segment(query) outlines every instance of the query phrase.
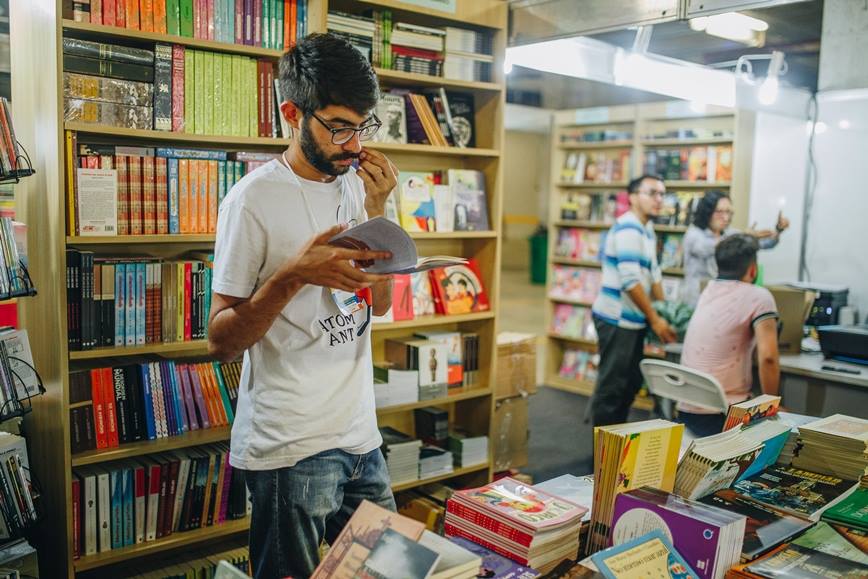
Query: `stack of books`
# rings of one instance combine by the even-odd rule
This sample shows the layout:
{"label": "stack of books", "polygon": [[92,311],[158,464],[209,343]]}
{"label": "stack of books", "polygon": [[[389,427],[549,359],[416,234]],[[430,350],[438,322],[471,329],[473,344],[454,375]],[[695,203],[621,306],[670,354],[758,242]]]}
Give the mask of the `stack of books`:
{"label": "stack of books", "polygon": [[392,484],[401,484],[419,480],[419,465],[421,442],[391,427],[384,427],[380,429],[383,440],[382,450],[384,455]]}
{"label": "stack of books", "polygon": [[815,417],[784,412],[779,412],[777,416],[778,420],[786,424],[790,427],[790,432],[778,458],[778,463],[784,465],[790,465],[795,455],[799,442],[799,428],[803,425],[809,424],[816,421]]}
{"label": "stack of books", "polygon": [[419,398],[419,372],[415,370],[402,370],[394,368],[390,363],[381,362],[374,365],[374,383],[375,403],[377,408],[381,408],[417,402]]}
{"label": "stack of books", "polygon": [[426,479],[443,475],[453,472],[453,457],[451,452],[433,445],[424,445],[420,448],[419,455],[419,479]]}
{"label": "stack of books", "polygon": [[491,74],[493,59],[493,50],[491,35],[480,31],[450,27],[445,27],[445,54],[443,72],[443,77],[471,81],[491,82]]}
{"label": "stack of books", "polygon": [[868,420],[837,414],[799,427],[799,446],[793,459],[793,466],[815,472],[831,474],[844,479],[859,480],[866,472],[868,465]]}
{"label": "stack of books", "polygon": [[609,545],[611,540],[611,523],[614,511],[614,503],[617,495],[635,488],[649,486],[668,492],[672,492],[675,481],[675,470],[684,429],[684,425],[662,420],[651,420],[642,422],[599,427],[594,430],[594,496],[589,534],[586,551],[589,555]]}
{"label": "stack of books", "polygon": [[[836,504],[827,509],[822,515],[822,519],[832,524],[841,525],[860,531],[864,534],[868,534],[868,475],[864,475],[861,480],[859,487],[844,497]],[[868,543],[863,546],[868,547]]]}
{"label": "stack of books", "polygon": [[[30,279],[25,270],[27,261],[26,252],[26,227],[9,217],[0,217],[0,246],[3,256],[0,260],[0,300],[20,295],[28,295],[32,288]],[[19,243],[19,232],[23,233],[24,243]]]}
{"label": "stack of books", "polygon": [[764,394],[740,403],[734,404],[729,407],[725,424],[723,431],[728,430],[740,424],[747,425],[776,415],[780,404],[781,397]]}
{"label": "stack of books", "polygon": [[327,14],[327,30],[332,33],[345,39],[364,56],[368,61],[372,63],[372,46],[374,41],[375,25],[373,18],[331,11]]}
{"label": "stack of books", "polygon": [[452,452],[456,466],[460,468],[481,464],[488,461],[489,449],[489,442],[487,436],[470,436],[466,433],[454,429],[448,436],[448,448]]}
{"label": "stack of books", "polygon": [[620,545],[639,537],[653,528],[660,528],[672,541],[673,545],[702,579],[722,579],[728,569],[739,562],[745,528],[745,517],[719,508],[688,500],[673,494],[646,487],[621,494],[616,497],[612,528],[612,545]]}
{"label": "stack of books", "polygon": [[443,29],[430,27],[407,23],[394,23],[390,38],[393,63],[393,68],[401,71],[436,76],[442,76],[443,70],[443,52],[446,33]]}
{"label": "stack of books", "polygon": [[449,426],[448,422],[449,418],[447,411],[436,407],[425,407],[414,410],[415,431],[416,437],[424,441],[425,443],[444,447],[446,446],[449,432]]}
{"label": "stack of books", "polygon": [[461,537],[477,543],[497,553],[542,572],[547,572],[563,559],[577,557],[581,520],[587,509],[555,496],[540,491],[511,478],[504,478],[480,488],[457,491],[447,503],[445,530],[447,535]]}

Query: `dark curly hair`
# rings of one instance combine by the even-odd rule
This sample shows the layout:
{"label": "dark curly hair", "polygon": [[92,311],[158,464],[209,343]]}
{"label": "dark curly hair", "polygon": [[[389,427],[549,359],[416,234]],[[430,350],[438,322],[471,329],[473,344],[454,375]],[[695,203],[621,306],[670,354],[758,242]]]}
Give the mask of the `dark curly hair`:
{"label": "dark curly hair", "polygon": [[279,61],[279,82],[282,99],[293,102],[305,116],[331,105],[345,106],[361,115],[365,115],[375,107],[379,98],[379,88],[377,78],[370,64],[360,52],[344,39],[336,35],[327,33],[315,33],[307,36],[286,52]]}
{"label": "dark curly hair", "polygon": [[730,280],[740,280],[756,260],[758,248],[758,243],[754,237],[744,234],[735,234],[723,240],[716,246],[715,257],[718,268],[718,275],[721,279]]}
{"label": "dark curly hair", "polygon": [[698,202],[693,218],[693,225],[703,230],[708,228],[713,214],[716,209],[718,203],[721,198],[730,198],[725,192],[714,190],[706,193]]}

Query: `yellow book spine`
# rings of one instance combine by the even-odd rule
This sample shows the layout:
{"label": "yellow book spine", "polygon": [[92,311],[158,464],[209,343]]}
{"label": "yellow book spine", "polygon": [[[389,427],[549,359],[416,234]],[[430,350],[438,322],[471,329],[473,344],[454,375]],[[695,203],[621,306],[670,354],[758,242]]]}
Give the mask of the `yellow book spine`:
{"label": "yellow book spine", "polygon": [[184,281],[185,279],[183,262],[177,262],[176,265],[176,308],[176,342],[184,342],[184,326],[185,312],[184,289]]}
{"label": "yellow book spine", "polygon": [[75,187],[76,183],[75,150],[75,133],[71,131],[65,131],[66,143],[66,169],[67,177],[66,179],[67,201],[68,206],[67,211],[68,224],[67,222],[68,233],[70,236],[77,235],[76,220],[76,196]]}

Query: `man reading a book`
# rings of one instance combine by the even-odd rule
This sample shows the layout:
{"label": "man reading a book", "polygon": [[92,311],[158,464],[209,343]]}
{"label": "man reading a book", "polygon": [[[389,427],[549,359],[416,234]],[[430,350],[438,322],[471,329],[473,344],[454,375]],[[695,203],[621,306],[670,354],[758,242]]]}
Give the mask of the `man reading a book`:
{"label": "man reading a book", "polygon": [[600,361],[597,381],[590,407],[593,425],[600,426],[626,422],[630,408],[643,382],[639,365],[643,355],[644,341],[648,326],[665,342],[675,341],[675,334],[668,322],[657,314],[652,305],[652,300],[663,300],[662,275],[657,259],[657,243],[651,218],[659,214],[662,206],[665,187],[661,177],[644,175],[631,181],[628,187],[630,210],[619,217],[606,235],[602,263],[602,287],[592,307],[593,320],[597,332]]}
{"label": "man reading a book", "polygon": [[[727,237],[716,246],[715,255],[718,271],[718,278],[709,282],[701,294],[686,333],[681,361],[683,365],[712,375],[721,383],[730,405],[741,402],[750,398],[752,382],[752,352],[756,344],[760,383],[764,394],[778,395],[780,377],[777,328],[778,315],[773,295],[765,288],[754,285],[757,274],[757,257],[758,243],[754,237],[742,233]],[[684,403],[678,403],[679,419],[697,438],[721,432],[725,422],[725,415]]]}
{"label": "man reading a book", "polygon": [[391,277],[362,272],[355,263],[391,257],[388,252],[333,247],[327,242],[349,224],[384,215],[386,199],[397,183],[397,170],[385,156],[362,145],[378,131],[380,122],[372,112],[380,97],[376,75],[367,60],[346,41],[330,34],[311,34],[285,53],[279,62],[279,82],[284,99],[279,110],[294,131],[292,142],[280,157],[249,173],[233,187],[219,208],[209,328],[209,354],[221,360],[233,360],[243,353],[243,367],[231,440],[230,464],[243,472],[252,500],[250,555],[255,578],[308,577],[318,564],[321,540],[333,541],[363,499],[394,511],[395,507],[375,413],[369,316],[385,314],[391,305]]}

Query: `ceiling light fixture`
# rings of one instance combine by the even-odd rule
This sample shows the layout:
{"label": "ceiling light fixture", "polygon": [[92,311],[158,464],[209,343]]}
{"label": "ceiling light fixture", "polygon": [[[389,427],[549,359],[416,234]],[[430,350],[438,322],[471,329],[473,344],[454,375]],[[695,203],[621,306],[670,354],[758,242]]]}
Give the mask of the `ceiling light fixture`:
{"label": "ceiling light fixture", "polygon": [[[780,51],[774,51],[770,54],[761,54],[743,55],[735,62],[735,69],[736,75],[745,80],[751,85],[759,87],[756,94],[757,101],[764,106],[769,106],[775,103],[778,97],[780,83],[779,78],[787,73],[788,69],[784,53]],[[761,82],[754,76],[752,62],[758,60],[770,60],[765,79]]]}
{"label": "ceiling light fixture", "polygon": [[704,32],[708,34],[742,43],[751,46],[762,46],[765,41],[765,32],[769,27],[765,21],[736,12],[727,13],[690,19],[689,25],[692,30]]}

